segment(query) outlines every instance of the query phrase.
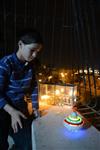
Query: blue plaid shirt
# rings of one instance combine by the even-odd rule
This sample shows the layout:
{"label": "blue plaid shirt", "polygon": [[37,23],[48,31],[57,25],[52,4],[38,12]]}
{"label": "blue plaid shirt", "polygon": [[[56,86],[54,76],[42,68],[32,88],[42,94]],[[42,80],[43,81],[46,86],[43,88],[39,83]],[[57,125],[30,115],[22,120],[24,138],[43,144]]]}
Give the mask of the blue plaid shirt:
{"label": "blue plaid shirt", "polygon": [[20,105],[24,102],[24,98],[27,94],[31,96],[32,102],[34,108],[38,108],[38,91],[37,84],[35,76],[35,72],[34,65],[33,61],[27,64],[21,62],[17,57],[15,53],[12,54],[4,57],[0,60],[0,108],[3,108],[7,103],[11,104],[16,107],[16,105]]}

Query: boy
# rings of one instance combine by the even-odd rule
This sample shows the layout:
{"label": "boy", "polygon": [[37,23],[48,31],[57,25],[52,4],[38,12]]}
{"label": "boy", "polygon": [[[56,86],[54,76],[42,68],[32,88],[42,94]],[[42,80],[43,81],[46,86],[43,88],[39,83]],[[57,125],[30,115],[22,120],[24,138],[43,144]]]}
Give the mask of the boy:
{"label": "boy", "polygon": [[0,60],[0,150],[7,150],[9,146],[7,141],[9,132],[9,129],[13,129],[12,135],[14,139],[16,147],[16,149],[21,150],[30,150],[32,149],[31,144],[31,130],[32,116],[34,115],[30,115],[28,111],[27,102],[25,101],[25,97],[27,100],[27,95],[32,99],[32,103],[34,112],[37,118],[38,112],[38,91],[36,77],[35,73],[36,69],[36,57],[38,53],[42,48],[43,42],[41,37],[39,33],[35,30],[31,31],[24,31],[20,36],[18,40],[18,51],[8,56],[6,56]]}

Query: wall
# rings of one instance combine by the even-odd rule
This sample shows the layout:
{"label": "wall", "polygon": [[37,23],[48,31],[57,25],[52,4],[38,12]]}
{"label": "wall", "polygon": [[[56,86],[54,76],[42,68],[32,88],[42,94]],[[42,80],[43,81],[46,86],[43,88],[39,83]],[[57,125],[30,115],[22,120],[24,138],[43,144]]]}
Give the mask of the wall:
{"label": "wall", "polygon": [[38,29],[41,33],[43,37],[45,45],[44,50],[40,57],[43,64],[46,64],[51,66],[60,68],[63,67],[71,68],[85,66],[87,65],[95,67],[94,66],[98,67],[100,63],[99,62],[99,38],[98,34],[99,28],[98,24],[99,17],[98,12],[99,8],[97,6],[99,1],[89,0],[62,0],[0,0],[0,28],[0,57],[1,57],[14,51],[16,46],[16,38],[17,34],[22,28],[27,27],[34,27]]}

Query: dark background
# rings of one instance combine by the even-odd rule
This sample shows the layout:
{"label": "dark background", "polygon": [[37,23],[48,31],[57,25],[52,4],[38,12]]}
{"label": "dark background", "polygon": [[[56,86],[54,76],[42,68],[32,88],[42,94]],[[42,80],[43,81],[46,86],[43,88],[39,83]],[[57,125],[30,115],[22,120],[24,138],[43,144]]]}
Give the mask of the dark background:
{"label": "dark background", "polygon": [[79,68],[87,66],[96,68],[100,68],[100,40],[99,36],[100,32],[100,0],[0,0],[0,57],[11,53],[15,50],[16,46],[16,37],[18,32],[22,29],[27,27],[32,28],[37,28],[41,33],[43,37],[45,45],[44,46],[44,51],[41,53],[40,58],[41,62],[52,67],[63,68]]}

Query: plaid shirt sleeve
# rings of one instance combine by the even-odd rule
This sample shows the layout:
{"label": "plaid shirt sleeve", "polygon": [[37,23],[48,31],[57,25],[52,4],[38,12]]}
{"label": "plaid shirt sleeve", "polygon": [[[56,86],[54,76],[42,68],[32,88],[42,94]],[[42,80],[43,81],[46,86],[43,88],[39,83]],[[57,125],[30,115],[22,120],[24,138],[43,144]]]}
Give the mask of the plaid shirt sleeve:
{"label": "plaid shirt sleeve", "polygon": [[39,108],[38,95],[38,85],[36,80],[35,79],[34,86],[31,96],[32,98],[32,104],[33,108],[39,109],[37,108]]}
{"label": "plaid shirt sleeve", "polygon": [[8,73],[7,67],[0,62],[0,109],[6,105],[4,104],[7,104],[6,98],[7,99],[5,92],[7,83],[7,71]]}

